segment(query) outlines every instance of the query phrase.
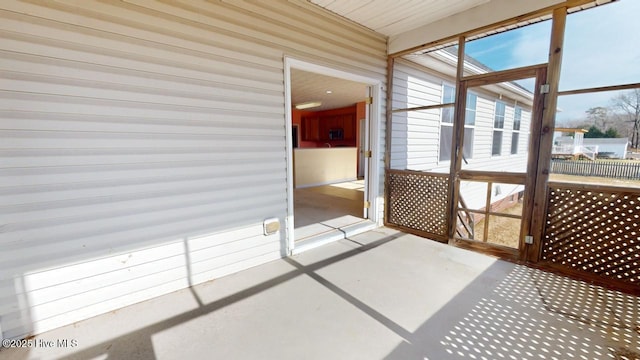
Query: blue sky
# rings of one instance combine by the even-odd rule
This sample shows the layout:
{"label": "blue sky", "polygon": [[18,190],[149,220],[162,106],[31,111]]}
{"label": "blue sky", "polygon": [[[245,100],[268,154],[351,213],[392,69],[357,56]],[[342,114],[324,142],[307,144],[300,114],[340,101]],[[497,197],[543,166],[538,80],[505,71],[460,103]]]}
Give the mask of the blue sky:
{"label": "blue sky", "polygon": [[[567,90],[630,83],[640,83],[640,22],[637,18],[640,14],[640,0],[621,0],[610,4],[568,15],[565,37],[565,44],[560,85],[560,90]],[[470,42],[466,46],[466,53],[495,70],[501,70],[546,62],[551,28],[551,21],[546,21],[537,24]],[[559,112],[557,118],[559,123],[568,120],[584,118],[586,110],[592,107],[610,105],[610,99],[617,93],[605,92],[585,95],[560,97],[558,101]]]}

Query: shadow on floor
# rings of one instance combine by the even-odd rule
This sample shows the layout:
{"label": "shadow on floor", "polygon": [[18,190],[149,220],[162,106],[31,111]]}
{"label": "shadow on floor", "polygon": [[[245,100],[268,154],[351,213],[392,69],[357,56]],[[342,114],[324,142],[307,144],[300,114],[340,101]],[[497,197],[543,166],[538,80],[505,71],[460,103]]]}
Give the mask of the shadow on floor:
{"label": "shadow on floor", "polygon": [[[102,359],[151,359],[195,356],[229,358],[325,359],[329,358],[444,359],[601,359],[637,359],[640,352],[639,338],[640,302],[638,298],[544,272],[404,234],[376,231],[276,262],[287,271],[209,302],[194,309],[74,352],[71,348],[61,359],[81,359],[98,357]],[[227,313],[220,323],[210,316]],[[25,358],[18,353],[9,353],[9,359]],[[174,347],[163,344],[162,339],[173,341]],[[213,338],[209,328],[216,328]]]}

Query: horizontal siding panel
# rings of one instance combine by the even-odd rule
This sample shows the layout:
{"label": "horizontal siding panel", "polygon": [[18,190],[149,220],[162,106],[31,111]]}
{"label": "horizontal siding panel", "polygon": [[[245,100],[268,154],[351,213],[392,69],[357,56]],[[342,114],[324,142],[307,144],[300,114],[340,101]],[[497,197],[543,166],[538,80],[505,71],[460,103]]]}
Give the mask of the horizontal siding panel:
{"label": "horizontal siding panel", "polygon": [[[158,179],[154,182],[147,180],[132,184],[120,184],[110,186],[77,188],[70,186],[63,190],[55,187],[49,187],[50,191],[46,192],[41,190],[36,192],[23,191],[19,193],[9,193],[3,197],[4,203],[1,209],[7,209],[7,213],[15,210],[12,206],[34,203],[43,203],[63,201],[81,198],[90,199],[98,195],[102,197],[122,196],[142,194],[170,194],[179,185],[184,188],[193,189],[192,191],[215,188],[222,189],[239,184],[248,186],[255,183],[255,175],[246,170],[235,174],[226,172],[223,176],[212,177],[213,173],[200,179],[188,177],[180,177],[173,181],[168,181],[164,178]],[[262,186],[281,183],[284,179],[281,174],[273,174],[269,173],[262,177]],[[0,211],[1,215],[5,211]]]}
{"label": "horizontal siding panel", "polygon": [[276,84],[243,75],[235,74],[229,74],[223,71],[223,67],[210,67],[205,64],[193,63],[182,64],[166,58],[152,58],[144,54],[132,54],[119,52],[115,50],[111,51],[88,46],[80,46],[70,43],[47,38],[6,32],[0,29],[0,46],[5,52],[20,53],[27,53],[33,56],[48,58],[61,58],[73,61],[117,68],[131,69],[145,73],[156,74],[167,74],[192,79],[204,79],[215,82],[235,84],[243,87],[271,90],[283,90]]}
{"label": "horizontal siding panel", "polygon": [[[104,65],[36,55],[4,50],[0,50],[3,60],[0,64],[0,70],[11,71],[22,74],[29,74],[50,77],[56,77],[81,80],[92,79],[97,82],[128,85],[151,88],[168,90],[173,89],[194,93],[204,91],[212,95],[230,96],[234,95],[241,96],[248,91],[252,91],[258,96],[263,95],[267,98],[276,97],[280,99],[282,95],[281,89],[274,89],[251,87],[217,81],[203,72],[203,77],[197,78],[183,76],[188,74],[154,73],[145,69],[137,70],[119,67],[108,64]],[[269,84],[263,84],[270,88]]]}
{"label": "horizontal siding panel", "polygon": [[[274,114],[263,114],[259,116],[249,113],[240,113],[236,111],[217,111],[212,114],[199,113],[183,114],[176,118],[164,117],[135,116],[90,114],[79,114],[36,111],[20,111],[0,110],[5,129],[20,130],[90,131],[145,133],[189,133],[230,135],[239,134],[253,136],[274,135],[281,135],[283,126],[281,119]],[[234,122],[229,117],[233,117]]]}
{"label": "horizontal siding panel", "polygon": [[[261,236],[263,229],[261,223],[247,227],[201,236],[189,238],[181,242],[176,242],[152,247],[131,253],[95,259],[50,269],[44,269],[26,274],[24,282],[25,291],[34,293],[35,291],[42,290],[37,298],[46,299],[64,294],[71,294],[75,291],[82,292],[73,288],[77,286],[90,289],[100,287],[106,281],[117,282],[120,277],[114,274],[125,269],[131,273],[147,274],[145,269],[150,268],[158,261],[166,261],[177,264],[184,264],[186,250],[192,251],[205,250],[213,247],[224,248],[225,244],[236,242],[265,242],[265,237]],[[7,289],[14,284],[5,279],[0,285],[0,289]],[[64,284],[70,284],[66,291],[56,291],[55,287]],[[274,235],[270,235],[271,241],[276,241]]]}
{"label": "horizontal siding panel", "polygon": [[[196,10],[206,9],[211,16],[217,16],[223,12],[230,23],[243,18],[252,19],[254,25],[251,29],[257,32],[251,34],[256,37],[261,37],[277,46],[292,50],[301,51],[309,55],[324,57],[327,52],[334,52],[337,60],[346,64],[357,66],[370,71],[382,71],[381,64],[375,60],[386,58],[386,47],[379,46],[384,43],[367,32],[368,36],[357,36],[357,40],[347,38],[355,33],[350,31],[345,35],[336,30],[342,27],[333,20],[327,20],[327,17],[317,17],[309,13],[300,13],[298,18],[293,18],[283,15],[298,5],[290,2],[285,6],[280,7],[283,11],[270,11],[264,8],[274,5],[279,6],[277,1],[268,3],[256,3],[244,2],[240,4],[228,3],[222,4],[233,11],[227,14],[222,8],[208,4],[204,4]],[[327,21],[326,28],[320,25],[323,21]],[[260,21],[269,19],[268,24]],[[185,1],[180,3],[184,7]],[[271,21],[276,18],[275,24]]]}
{"label": "horizontal siding panel", "polygon": [[[237,227],[245,226],[265,212],[271,212],[284,211],[286,203],[278,206],[268,203],[258,203],[253,211],[248,211],[238,208],[233,208],[227,203],[221,202],[220,207],[225,206],[225,215],[217,217],[215,211],[210,210],[194,214],[186,212],[179,213],[174,209],[173,216],[159,219],[146,217],[134,220],[123,221],[120,227],[102,221],[97,228],[100,232],[92,231],[90,227],[85,227],[84,232],[80,233],[83,229],[80,225],[74,223],[76,233],[69,234],[68,239],[60,239],[52,238],[58,243],[54,244],[44,244],[36,238],[31,238],[27,241],[22,242],[25,246],[29,246],[32,251],[28,254],[20,253],[15,244],[2,253],[2,261],[13,268],[11,274],[5,273],[1,276],[12,276],[25,270],[27,264],[30,269],[55,266],[61,264],[80,261],[85,258],[101,256],[105,253],[127,253],[134,245],[147,246],[156,242],[168,241],[174,241],[181,238],[198,236],[214,228]],[[53,227],[44,231],[59,230]]]}
{"label": "horizontal siding panel", "polygon": [[[110,90],[102,88],[91,88],[48,83],[30,82],[9,79],[5,77],[2,81],[0,91],[28,93],[37,89],[36,94],[59,96],[63,102],[74,102],[72,98],[89,99],[99,99],[116,103],[133,103],[133,106],[152,107],[160,106],[164,107],[171,106],[186,108],[193,107],[203,111],[219,109],[237,111],[242,110],[251,105],[254,111],[264,113],[280,113],[284,102],[254,102],[249,99],[242,99],[236,98],[232,101],[223,98],[211,99],[204,99],[199,95],[195,97],[173,96],[125,91]],[[90,86],[100,86],[94,83]],[[4,74],[0,73],[0,77]]]}
{"label": "horizontal siding panel", "polygon": [[[15,32],[55,39],[65,39],[66,42],[80,45],[95,46],[105,49],[116,49],[132,53],[145,53],[149,56],[160,59],[168,55],[175,57],[174,61],[198,64],[205,64],[207,59],[215,64],[243,65],[260,70],[269,68],[273,71],[281,66],[277,50],[265,48],[259,45],[221,34],[209,38],[203,37],[197,42],[186,39],[178,33],[172,33],[171,29],[175,28],[175,23],[165,23],[167,27],[161,27],[162,20],[155,17],[142,29],[134,23],[122,24],[117,22],[127,22],[122,18],[127,12],[118,11],[116,16],[111,16],[106,20],[104,15],[83,19],[78,17],[79,7],[73,7],[74,14],[63,11],[52,11],[52,6],[65,7],[59,4],[48,4],[46,9],[36,5],[27,8],[31,15],[46,14],[46,18],[42,17],[35,19],[31,16],[8,11],[0,11],[3,24],[0,29],[9,32]],[[95,2],[86,2],[96,10],[115,7]],[[29,22],[29,28],[24,28],[24,21]],[[16,4],[15,7],[24,8],[25,4]],[[233,48],[223,45],[234,42]],[[6,4],[6,8],[10,9],[12,4]],[[140,18],[141,13],[135,15]],[[85,14],[91,14],[88,10]]]}
{"label": "horizontal siding panel", "polygon": [[[159,87],[150,87],[148,83],[143,86],[94,80],[83,80],[65,77],[34,75],[20,72],[0,70],[0,76],[3,80],[2,89],[9,91],[32,91],[35,86],[41,94],[55,94],[68,96],[91,97],[139,102],[152,102],[157,101],[179,105],[220,108],[219,102],[227,102],[235,103],[245,95],[246,91],[219,90],[219,94],[214,94],[202,87],[193,87],[183,86],[179,83],[158,84]],[[282,97],[275,94],[269,96],[256,92],[250,101],[243,101],[244,106],[248,103],[265,108],[284,105]],[[138,83],[146,80],[138,79]]]}
{"label": "horizontal siding panel", "polygon": [[[85,188],[90,188],[96,186],[112,186],[144,183],[144,181],[155,182],[174,179],[203,178],[215,178],[220,172],[220,168],[224,166],[229,172],[234,172],[254,166],[256,170],[268,170],[278,166],[283,166],[280,159],[275,159],[272,155],[261,153],[260,155],[250,153],[243,159],[228,156],[223,159],[196,161],[127,164],[74,166],[70,167],[60,166],[0,169],[0,186],[0,194],[24,193],[29,192],[42,192],[52,190],[63,190]],[[233,164],[228,164],[229,160],[233,160]]]}
{"label": "horizontal siding panel", "polygon": [[160,150],[152,147],[136,148],[123,151],[118,148],[82,148],[61,150],[57,149],[49,152],[47,148],[33,149],[20,149],[4,151],[0,150],[0,157],[7,168],[38,167],[65,166],[103,165],[159,163],[174,164],[178,162],[199,161],[206,161],[214,157],[223,157],[230,151],[242,151],[245,155],[253,153],[268,156],[270,151],[274,158],[280,155],[280,148],[276,146],[261,149],[256,146],[249,146],[243,147],[234,144],[226,149],[220,146],[210,147],[173,147],[173,152],[167,151],[171,149]]}
{"label": "horizontal siding panel", "polygon": [[237,110],[223,109],[216,109],[208,107],[184,106],[170,104],[134,102],[125,100],[118,100],[83,97],[76,97],[52,94],[43,94],[36,92],[12,92],[0,90],[0,106],[7,110],[20,111],[29,111],[33,109],[45,109],[50,112],[65,113],[65,109],[74,113],[82,113],[110,115],[125,114],[132,116],[150,117],[157,113],[162,113],[162,117],[176,118],[193,114],[206,114],[210,112],[225,111],[232,114],[239,111],[245,111],[245,114],[252,114],[269,118],[278,113],[243,110],[239,106]]}
{"label": "horizontal siding panel", "polygon": [[[188,28],[189,34],[196,30],[191,25],[195,23],[190,19],[174,16],[181,9],[160,4],[144,2],[144,7],[121,3],[116,5],[112,4],[78,3],[74,2],[73,6],[57,5],[63,18],[60,22],[74,22],[79,20],[66,14],[70,11],[78,12],[92,19],[90,25],[105,31],[127,34],[132,33],[139,38],[160,37],[152,41],[159,44],[163,44],[174,38],[184,39],[182,34],[176,34],[175,24],[180,21],[184,28]],[[287,16],[287,26],[278,34],[274,34],[273,38],[268,37],[284,25],[273,21],[272,17],[261,27],[261,31],[251,32],[247,24],[259,22],[262,12],[243,17],[248,21],[232,34],[231,39],[243,39],[242,34],[249,32],[253,39],[271,39],[263,45],[272,47],[276,46],[294,49],[313,55],[326,56],[327,52],[334,52],[338,61],[360,66],[372,60],[375,56],[360,57],[354,54],[350,60],[344,55],[354,51],[345,45],[340,51],[336,51],[335,40],[328,37],[324,39],[314,36],[304,36],[309,24],[297,29],[288,26],[293,20]],[[237,11],[226,12],[223,4],[212,4],[202,3],[191,7],[194,12],[206,15],[209,19],[214,16],[220,18],[219,13],[230,13],[236,24],[243,19],[242,13]],[[378,63],[366,66],[368,71],[376,71],[382,69]],[[214,30],[217,35],[226,35],[224,31],[209,28],[209,31]],[[102,21],[105,13],[112,14],[106,23]],[[291,37],[291,41],[287,43],[285,36]],[[37,13],[40,10],[35,7],[31,10]],[[166,27],[157,25],[166,21]],[[381,38],[370,43],[380,43]],[[51,17],[49,9],[45,9],[46,13]],[[242,8],[252,4],[243,3]],[[384,53],[380,53],[380,59],[384,58]],[[181,8],[190,7],[184,3]],[[78,7],[86,8],[78,11]],[[152,8],[149,12],[145,7]],[[167,38],[162,37],[167,33]],[[158,9],[164,9],[158,13]]]}
{"label": "horizontal siding panel", "polygon": [[[94,214],[116,213],[126,211],[118,208],[139,208],[139,210],[150,209],[167,204],[175,206],[182,204],[182,208],[191,203],[198,204],[206,200],[211,203],[231,201],[235,198],[239,200],[244,198],[248,199],[269,191],[277,191],[282,182],[282,178],[266,178],[264,184],[246,190],[242,196],[228,193],[240,186],[250,187],[248,185],[255,183],[255,179],[234,184],[230,183],[210,186],[175,188],[171,190],[137,192],[130,194],[123,193],[113,194],[95,194],[90,197],[54,201],[0,206],[0,220],[4,223],[6,228],[12,228],[11,223],[21,223],[39,220],[46,220],[74,217],[84,217]],[[0,234],[0,239],[10,239],[10,235]]]}
{"label": "horizontal siding panel", "polygon": [[[311,39],[320,39],[347,48],[351,47],[369,55],[379,56],[382,51],[386,56],[386,45],[376,41],[379,35],[369,31],[364,31],[361,27],[348,24],[354,31],[350,31],[345,34],[339,30],[344,26],[344,23],[337,23],[343,19],[339,18],[319,17],[314,16],[322,10],[312,7],[304,7],[305,3],[296,3],[281,1],[274,1],[270,2],[256,2],[242,5],[243,9],[247,9],[255,14],[266,16],[270,19],[277,19],[282,26],[282,33],[278,33],[278,38],[284,38],[292,33],[286,31],[292,27],[303,30],[304,34],[308,34]],[[291,19],[285,16],[291,5],[298,7],[301,11],[301,16],[295,19]],[[309,26],[307,19],[315,19],[314,26]],[[365,44],[375,44],[378,46],[362,46]],[[234,5],[234,2],[228,2],[229,5]],[[183,0],[182,3],[187,2]]]}
{"label": "horizontal siding panel", "polygon": [[35,147],[42,149],[50,148],[54,149],[59,148],[63,141],[66,147],[80,149],[94,149],[119,147],[134,150],[138,148],[149,148],[155,146],[162,145],[166,148],[182,148],[188,146],[196,146],[218,148],[231,148],[231,153],[234,148],[245,149],[250,152],[255,149],[263,149],[267,151],[275,149],[281,149],[283,145],[281,136],[273,138],[241,135],[237,135],[232,138],[224,135],[191,134],[153,133],[124,133],[102,132],[74,132],[52,131],[22,131],[0,130],[0,137],[4,137],[3,146],[19,149],[27,149]]}

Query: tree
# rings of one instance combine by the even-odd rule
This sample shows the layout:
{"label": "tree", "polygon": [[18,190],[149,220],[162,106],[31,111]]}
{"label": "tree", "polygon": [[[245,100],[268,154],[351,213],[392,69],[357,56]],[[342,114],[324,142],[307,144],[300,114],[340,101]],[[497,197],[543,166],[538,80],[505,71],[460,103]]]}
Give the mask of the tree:
{"label": "tree", "polygon": [[597,107],[592,107],[586,111],[588,119],[593,122],[593,125],[601,129],[607,129],[607,124],[610,120],[610,109],[607,107],[603,107],[599,106]]}
{"label": "tree", "polygon": [[604,136],[606,138],[619,138],[620,136],[620,135],[617,130],[613,128],[610,128],[605,131]]}
{"label": "tree", "polygon": [[599,128],[594,125],[591,125],[588,130],[587,133],[584,134],[584,138],[603,138],[605,134]]}
{"label": "tree", "polygon": [[628,122],[632,125],[631,140],[632,147],[638,148],[640,141],[640,89],[636,89],[618,95],[613,98],[613,105],[624,114],[627,122]]}
{"label": "tree", "polygon": [[587,133],[585,133],[584,137],[587,138],[615,138],[619,137],[619,134],[617,130],[613,128],[609,128],[604,132],[594,125],[591,125],[589,128]]}

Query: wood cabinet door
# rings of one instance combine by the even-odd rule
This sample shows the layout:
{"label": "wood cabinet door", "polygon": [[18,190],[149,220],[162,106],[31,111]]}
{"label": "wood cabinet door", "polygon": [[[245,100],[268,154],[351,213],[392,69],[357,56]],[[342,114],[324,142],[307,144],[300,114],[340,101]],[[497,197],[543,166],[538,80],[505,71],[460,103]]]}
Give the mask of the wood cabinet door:
{"label": "wood cabinet door", "polygon": [[303,140],[308,141],[316,141],[320,140],[320,122],[318,117],[302,117],[302,134]]}
{"label": "wood cabinet door", "polygon": [[353,114],[343,115],[343,118],[344,140],[348,140],[350,141],[355,139],[356,135],[356,124],[355,115]]}

